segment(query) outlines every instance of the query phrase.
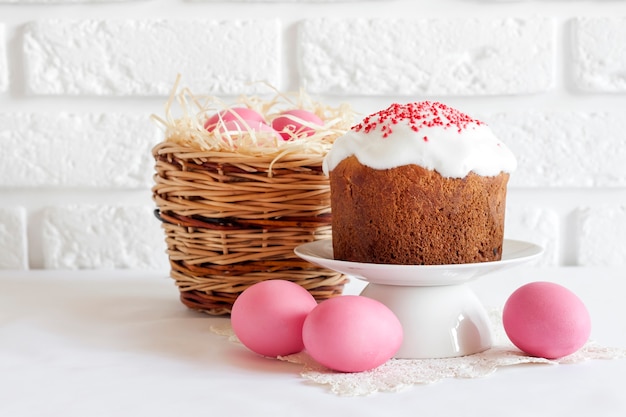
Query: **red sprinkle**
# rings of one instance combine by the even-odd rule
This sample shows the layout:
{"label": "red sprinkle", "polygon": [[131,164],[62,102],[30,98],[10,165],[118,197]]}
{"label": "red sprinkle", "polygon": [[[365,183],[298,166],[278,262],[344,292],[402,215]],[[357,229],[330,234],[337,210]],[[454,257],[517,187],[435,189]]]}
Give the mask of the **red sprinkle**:
{"label": "red sprinkle", "polygon": [[[459,111],[439,102],[424,101],[401,105],[396,103],[385,109],[366,117],[361,123],[352,127],[352,131],[368,133],[380,126],[383,137],[387,137],[393,132],[392,126],[402,121],[406,121],[413,131],[418,132],[425,127],[441,126],[445,129],[450,128],[456,128],[459,133],[466,129],[470,125],[482,125],[483,123]],[[423,136],[424,141],[428,141],[427,136]]]}

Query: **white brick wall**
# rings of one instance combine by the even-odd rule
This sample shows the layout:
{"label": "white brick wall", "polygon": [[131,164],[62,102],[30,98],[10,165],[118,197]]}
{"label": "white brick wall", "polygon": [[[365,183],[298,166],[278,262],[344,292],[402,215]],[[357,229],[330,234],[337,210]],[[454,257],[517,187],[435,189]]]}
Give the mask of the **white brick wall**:
{"label": "white brick wall", "polygon": [[540,265],[558,265],[560,261],[559,257],[560,231],[560,223],[558,214],[553,210],[536,207],[515,205],[509,204],[506,211],[505,222],[506,238],[531,242],[539,245],[543,247],[544,251],[541,257],[534,262]]}
{"label": "white brick wall", "polygon": [[626,256],[626,246],[620,242],[626,234],[626,205],[620,206],[592,208],[580,208],[577,213],[578,217],[577,226],[578,243],[577,250],[577,255],[580,265],[591,266],[605,265],[614,266],[624,266]]}
{"label": "white brick wall", "polygon": [[299,55],[302,71],[301,82],[310,92],[382,95],[473,95],[528,94],[548,91],[553,87],[554,24],[548,19],[440,19],[418,20],[380,19],[334,19],[308,19],[301,24],[299,35]]}
{"label": "white brick wall", "polygon": [[601,187],[626,187],[626,116],[623,111],[616,111],[596,113],[546,111],[540,112],[521,112],[514,111],[486,116],[486,120],[501,139],[509,145],[518,158],[519,169],[512,177],[510,185],[520,187],[582,187],[586,188]]}
{"label": "white brick wall", "polygon": [[8,71],[6,55],[6,49],[5,26],[0,22],[0,93],[6,91],[8,84]]}
{"label": "white brick wall", "polygon": [[278,21],[240,20],[225,21],[205,20],[60,20],[38,21],[27,25],[24,36],[24,53],[28,90],[35,94],[100,95],[167,95],[178,73],[182,74],[191,88],[198,93],[235,94],[245,91],[253,92],[258,90],[249,84],[262,79],[274,84],[279,82],[280,51],[278,47],[279,33]]}
{"label": "white brick wall", "polygon": [[626,92],[626,17],[585,18],[578,18],[573,21],[573,77],[576,86],[583,91],[597,92],[620,93]]}
{"label": "white brick wall", "polygon": [[0,207],[0,269],[24,269],[28,268],[27,229],[26,211],[20,207],[10,207],[8,208]]}
{"label": "white brick wall", "polygon": [[149,188],[152,183],[152,169],[154,162],[150,150],[161,138],[160,132],[147,114],[140,116],[132,116],[121,114],[78,114],[56,113],[49,114],[31,113],[0,113],[0,147],[15,151],[0,153],[0,186],[5,188],[46,187]]}
{"label": "white brick wall", "polygon": [[161,230],[150,208],[145,206],[80,205],[45,208],[41,237],[44,249],[44,267],[59,269],[96,268],[130,268],[161,269],[166,267],[165,248]]}
{"label": "white brick wall", "polygon": [[154,165],[149,150],[163,135],[148,116],[153,113],[162,115],[166,98],[178,73],[195,94],[217,94],[229,101],[241,94],[261,91],[257,81],[267,81],[283,91],[305,87],[323,102],[350,102],[358,113],[369,113],[393,102],[426,99],[442,100],[488,122],[518,156],[519,166],[510,183],[506,225],[507,238],[533,241],[547,248],[538,265],[626,265],[626,100],[626,1],[582,0],[507,1],[425,0],[146,0],[0,0],[0,268],[168,268],[163,237],[149,197]]}

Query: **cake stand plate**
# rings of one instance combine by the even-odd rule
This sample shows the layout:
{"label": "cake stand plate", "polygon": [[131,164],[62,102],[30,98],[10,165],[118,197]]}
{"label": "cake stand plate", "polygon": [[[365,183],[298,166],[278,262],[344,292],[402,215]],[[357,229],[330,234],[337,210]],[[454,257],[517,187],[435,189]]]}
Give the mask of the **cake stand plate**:
{"label": "cake stand plate", "polygon": [[504,240],[502,257],[500,261],[465,264],[435,265],[403,265],[360,263],[333,259],[332,241],[327,239],[300,245],[294,250],[298,256],[310,262],[368,282],[361,295],[380,301],[394,312],[402,324],[404,333],[403,343],[395,357],[417,359],[455,357],[478,353],[491,347],[492,337],[490,321],[486,311],[477,297],[467,284],[478,277],[527,262],[539,256],[543,251],[541,247],[532,243],[514,240]]}

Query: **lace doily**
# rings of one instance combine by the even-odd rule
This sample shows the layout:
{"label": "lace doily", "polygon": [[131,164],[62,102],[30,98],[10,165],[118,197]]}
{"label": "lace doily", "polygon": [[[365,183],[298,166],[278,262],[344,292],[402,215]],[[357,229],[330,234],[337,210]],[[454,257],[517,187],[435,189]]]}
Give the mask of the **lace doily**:
{"label": "lace doily", "polygon": [[[510,343],[503,330],[500,312],[495,310],[490,313],[493,324],[494,341],[493,347],[484,352],[462,357],[438,359],[392,359],[375,369],[358,373],[344,373],[332,371],[319,364],[305,352],[281,357],[277,359],[304,366],[300,375],[309,381],[323,385],[327,385],[332,393],[342,396],[362,396],[380,392],[398,392],[419,384],[428,384],[450,378],[479,378],[488,376],[501,367],[533,363],[542,364],[572,364],[594,359],[609,359],[626,358],[626,348],[605,347],[593,342],[589,342],[575,353],[559,359],[551,360],[526,355]],[[231,342],[240,343],[229,324],[211,327],[212,332],[228,337]]]}

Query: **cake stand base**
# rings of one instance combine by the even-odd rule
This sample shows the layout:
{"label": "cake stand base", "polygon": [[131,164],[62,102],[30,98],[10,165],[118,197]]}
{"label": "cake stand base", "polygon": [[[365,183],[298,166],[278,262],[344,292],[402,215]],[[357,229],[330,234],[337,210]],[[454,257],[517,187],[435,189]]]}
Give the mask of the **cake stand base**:
{"label": "cake stand base", "polygon": [[380,301],[393,311],[403,325],[404,341],[395,357],[409,359],[428,359],[464,356],[481,352],[490,348],[492,343],[491,324],[486,311],[477,297],[467,284],[478,277],[527,262],[540,256],[543,250],[540,246],[527,242],[505,239],[503,243],[502,259],[498,261],[443,265],[405,265],[360,263],[334,259],[332,242],[328,239],[301,244],[294,250],[297,255],[313,263],[369,282],[360,294]]}
{"label": "cake stand base", "polygon": [[408,286],[386,285],[369,283],[360,294],[379,301],[395,313],[402,325],[404,334],[403,342],[395,358],[416,359],[458,357],[481,352],[491,347],[492,343],[491,325],[487,312],[473,291],[465,284],[437,286]]}

